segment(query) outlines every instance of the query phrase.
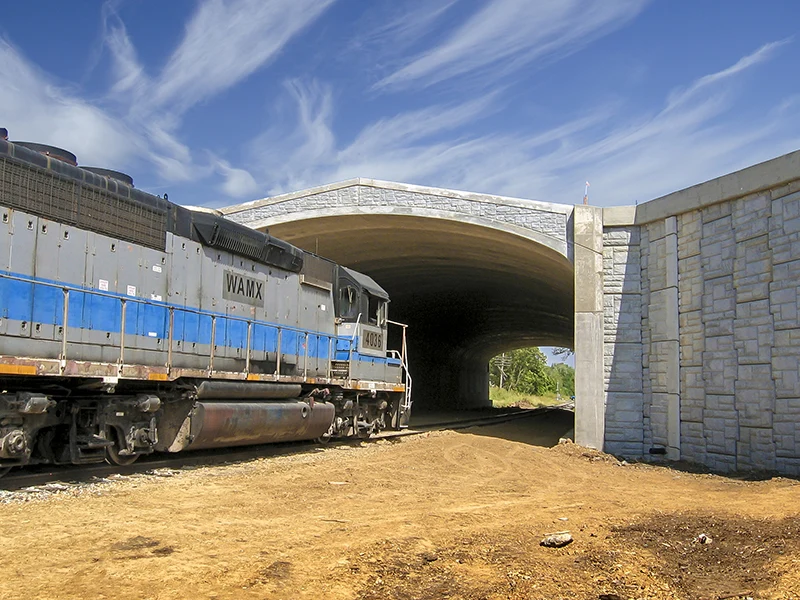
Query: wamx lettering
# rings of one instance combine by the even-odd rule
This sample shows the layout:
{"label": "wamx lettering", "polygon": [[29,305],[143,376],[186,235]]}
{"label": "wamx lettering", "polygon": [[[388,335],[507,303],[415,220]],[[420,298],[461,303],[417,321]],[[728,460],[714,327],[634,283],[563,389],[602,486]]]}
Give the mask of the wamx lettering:
{"label": "wamx lettering", "polygon": [[223,291],[222,295],[224,299],[241,302],[260,307],[264,307],[264,288],[265,282],[241,275],[229,270],[224,271]]}

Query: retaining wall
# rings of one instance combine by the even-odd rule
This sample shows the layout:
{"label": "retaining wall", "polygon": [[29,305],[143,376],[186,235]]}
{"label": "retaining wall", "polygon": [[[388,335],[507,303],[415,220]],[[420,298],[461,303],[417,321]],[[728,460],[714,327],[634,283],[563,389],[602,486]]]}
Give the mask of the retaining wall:
{"label": "retaining wall", "polygon": [[798,317],[800,286],[800,151],[636,207],[604,210],[603,246],[605,449],[626,456],[650,456],[651,449],[673,459],[693,461],[721,471],[767,470],[800,476],[800,321]]}

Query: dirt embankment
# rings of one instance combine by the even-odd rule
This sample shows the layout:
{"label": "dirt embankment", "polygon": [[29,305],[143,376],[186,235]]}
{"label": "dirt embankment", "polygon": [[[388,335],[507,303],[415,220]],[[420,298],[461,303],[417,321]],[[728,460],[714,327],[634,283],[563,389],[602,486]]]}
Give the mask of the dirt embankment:
{"label": "dirt embankment", "polygon": [[[91,488],[77,498],[58,493],[45,500],[0,505],[0,598],[261,598],[394,599],[483,598],[584,599],[645,598],[660,599],[742,597],[782,599],[800,598],[800,483],[787,479],[753,481],[677,471],[655,466],[623,464],[611,457],[570,444],[547,448],[569,424],[556,414],[545,419],[354,446],[329,447],[309,454],[183,471],[169,478],[130,477]],[[575,541],[560,549],[539,546],[544,534],[569,530]]]}

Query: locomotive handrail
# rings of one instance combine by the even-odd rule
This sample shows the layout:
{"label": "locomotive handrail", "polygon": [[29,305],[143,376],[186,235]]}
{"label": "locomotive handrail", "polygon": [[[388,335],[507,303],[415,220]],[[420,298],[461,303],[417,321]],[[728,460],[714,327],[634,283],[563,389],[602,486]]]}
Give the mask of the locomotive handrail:
{"label": "locomotive handrail", "polygon": [[362,313],[359,313],[355,322],[354,325],[353,335],[352,335],[351,339],[353,342],[358,334],[358,325],[360,324],[360,320],[362,316]]}
{"label": "locomotive handrail", "polygon": [[406,354],[407,350],[406,343],[406,332],[409,325],[402,323],[386,319],[386,323],[389,324],[398,326],[402,328],[401,356],[401,360],[403,365],[407,367],[406,360]]}
{"label": "locomotive handrail", "polygon": [[[399,355],[403,371],[405,382],[405,396],[403,405],[404,411],[410,411],[412,404],[412,379],[408,365],[406,332],[409,325],[387,319],[386,320],[387,323],[401,327],[402,333],[401,351]],[[388,353],[397,354],[397,350],[389,350]]]}
{"label": "locomotive handrail", "polygon": [[[281,377],[283,352],[282,345],[284,331],[302,333],[304,337],[303,366],[304,378],[308,375],[309,352],[308,338],[312,335],[328,339],[327,379],[332,376],[334,355],[336,351],[336,340],[348,342],[348,361],[352,361],[357,329],[352,336],[341,336],[334,333],[312,331],[289,325],[284,325],[233,315],[223,315],[193,307],[173,305],[167,302],[133,296],[126,296],[116,293],[68,284],[40,280],[0,271],[0,277],[34,285],[61,289],[64,296],[64,305],[62,314],[60,367],[62,374],[67,367],[68,332],[70,292],[87,294],[120,301],[120,321],[118,370],[121,375],[125,362],[127,310],[128,303],[153,306],[168,310],[169,315],[166,336],[168,346],[165,366],[169,374],[173,366],[175,310],[211,318],[211,331],[208,368],[209,377],[213,373],[216,354],[216,335],[218,318],[223,318],[231,321],[248,323],[244,375],[249,374],[252,360],[252,326],[258,324],[276,330],[277,335],[275,352],[276,356],[276,376]],[[406,380],[407,397],[411,384],[407,361],[406,331],[407,325],[386,319],[387,324],[400,326],[403,330],[402,347],[399,356]],[[397,354],[397,350],[390,350],[387,354]],[[360,323],[361,313],[355,323]],[[295,356],[300,357],[301,353],[296,351]],[[410,407],[410,398],[406,402]]]}
{"label": "locomotive handrail", "polygon": [[312,332],[302,328],[289,325],[282,325],[266,321],[254,321],[247,317],[219,314],[191,307],[172,305],[167,302],[132,296],[127,296],[115,293],[106,292],[92,288],[87,288],[61,283],[55,283],[12,275],[6,272],[0,272],[0,277],[6,278],[28,283],[95,295],[119,300],[123,302],[132,302],[166,308],[173,308],[178,310],[200,315],[208,316],[212,318],[218,317],[243,322],[251,321],[255,323],[299,333],[308,333],[325,337],[333,337],[343,341],[351,341],[348,337],[338,335],[334,333],[321,332],[317,331]]}
{"label": "locomotive handrail", "polygon": [[333,352],[333,337],[329,337],[328,344],[328,356],[326,378],[331,379],[332,370]]}
{"label": "locomotive handrail", "polygon": [[359,313],[355,322],[354,325],[353,333],[349,341],[348,360],[349,363],[352,363],[353,345],[358,334],[359,329],[358,327],[362,314],[363,313]]}
{"label": "locomotive handrail", "polygon": [[[308,339],[310,335],[328,338],[329,342],[328,371],[327,377],[330,378],[332,369],[331,356],[334,339],[348,342],[351,360],[354,338],[339,336],[337,334],[317,331],[311,332],[302,328],[251,319],[234,315],[222,315],[192,307],[175,306],[166,302],[132,296],[127,296],[74,285],[38,280],[5,272],[0,272],[0,277],[35,285],[61,289],[64,295],[64,305],[61,329],[61,372],[66,369],[68,337],[69,292],[79,292],[112,299],[120,301],[120,336],[118,365],[121,373],[125,355],[125,329],[127,313],[127,303],[132,302],[137,304],[154,306],[168,309],[169,313],[167,361],[166,366],[169,372],[172,366],[172,349],[174,338],[174,313],[176,309],[187,313],[211,317],[211,333],[208,372],[209,376],[213,373],[215,356],[217,319],[221,317],[228,320],[248,323],[245,374],[249,374],[252,348],[252,324],[260,324],[277,330],[276,351],[276,376],[280,377],[281,371],[283,330],[303,334],[305,338],[305,349],[304,378],[308,374]],[[296,352],[296,356],[300,357],[300,352]]]}
{"label": "locomotive handrail", "polygon": [[277,333],[276,356],[276,376],[280,377],[282,353],[281,351],[282,345],[282,330],[279,326]]}
{"label": "locomotive handrail", "polygon": [[216,344],[214,343],[216,338],[216,314],[210,318],[212,318],[212,324],[210,346],[209,368],[208,370],[209,378],[213,372],[213,361],[215,352]]}
{"label": "locomotive handrail", "polygon": [[168,354],[166,368],[167,366],[167,372],[170,373],[172,368],[172,355],[173,351],[174,331],[174,307],[170,306],[169,309],[169,316],[168,339]]}
{"label": "locomotive handrail", "polygon": [[124,350],[126,314],[127,302],[123,299],[121,299],[121,314],[120,337],[120,348],[119,361],[118,374],[121,375],[122,373],[122,366],[124,363]]}
{"label": "locomotive handrail", "polygon": [[62,330],[62,349],[60,359],[60,369],[62,374],[66,367],[67,337],[68,312],[69,298],[69,289],[63,289],[64,299],[64,303],[62,319],[63,319]]}
{"label": "locomotive handrail", "polygon": [[246,361],[245,368],[245,374],[249,375],[250,371],[251,351],[252,329],[252,321],[248,319],[247,324]]}
{"label": "locomotive handrail", "polygon": [[304,372],[303,374],[304,378],[307,378],[308,370],[308,360],[309,356],[308,351],[308,344],[309,334],[307,330],[305,333],[304,348],[305,352],[304,353]]}

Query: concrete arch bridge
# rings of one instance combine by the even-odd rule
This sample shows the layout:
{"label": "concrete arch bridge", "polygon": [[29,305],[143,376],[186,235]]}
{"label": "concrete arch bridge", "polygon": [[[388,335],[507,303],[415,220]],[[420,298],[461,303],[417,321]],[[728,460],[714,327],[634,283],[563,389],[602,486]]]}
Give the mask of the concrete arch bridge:
{"label": "concrete arch bridge", "polygon": [[681,458],[721,470],[762,469],[800,476],[800,150],[633,207],[572,206],[361,179],[273,197],[223,209],[229,218],[272,234],[373,276],[390,293],[392,318],[410,323],[416,402],[467,408],[488,404],[488,358],[505,350],[532,345],[571,346],[576,352],[576,442],[625,456]]}
{"label": "concrete arch bridge", "polygon": [[[390,318],[409,323],[411,330],[409,355],[415,383],[415,403],[466,408],[488,405],[488,359],[504,351],[525,346],[574,346],[576,319],[575,281],[577,272],[574,262],[584,256],[583,264],[595,270],[602,268],[601,248],[578,247],[576,256],[576,226],[594,233],[600,224],[597,209],[363,179],[356,179],[222,209],[228,218],[271,234],[372,276],[391,294]],[[599,334],[602,321],[595,323],[595,336]]]}

